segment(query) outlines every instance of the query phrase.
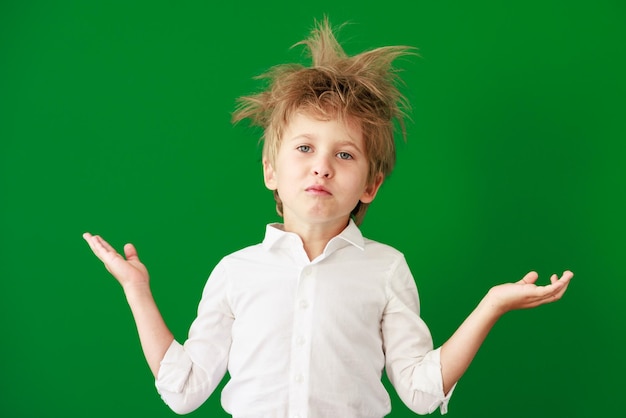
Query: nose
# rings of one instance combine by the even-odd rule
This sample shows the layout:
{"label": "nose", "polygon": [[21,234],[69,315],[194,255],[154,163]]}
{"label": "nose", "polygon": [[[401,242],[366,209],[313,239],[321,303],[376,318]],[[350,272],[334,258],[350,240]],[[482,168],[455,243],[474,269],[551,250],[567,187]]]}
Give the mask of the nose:
{"label": "nose", "polygon": [[312,168],[312,174],[317,177],[329,178],[332,177],[333,171],[331,162],[328,157],[324,156],[319,156],[314,162]]}

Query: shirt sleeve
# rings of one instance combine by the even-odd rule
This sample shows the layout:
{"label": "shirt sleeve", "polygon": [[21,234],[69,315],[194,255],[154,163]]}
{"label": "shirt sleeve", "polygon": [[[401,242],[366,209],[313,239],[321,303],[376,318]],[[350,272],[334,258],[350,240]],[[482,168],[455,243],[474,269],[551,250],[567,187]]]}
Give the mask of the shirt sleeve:
{"label": "shirt sleeve", "polygon": [[454,388],[446,395],[443,391],[440,357],[440,349],[433,350],[433,342],[429,329],[419,315],[419,300],[416,286],[405,259],[401,257],[393,268],[387,286],[387,305],[383,314],[382,329],[387,375],[402,401],[414,412],[420,414],[432,413],[439,407],[442,414],[447,413],[448,403]]}
{"label": "shirt sleeve", "polygon": [[161,362],[155,385],[164,402],[175,412],[179,414],[189,413],[202,405],[215,389],[226,373],[231,342],[231,329],[234,318],[228,303],[228,281],[224,265],[220,262],[211,274],[204,289],[197,316],[190,328],[188,338],[183,344],[173,341]]}

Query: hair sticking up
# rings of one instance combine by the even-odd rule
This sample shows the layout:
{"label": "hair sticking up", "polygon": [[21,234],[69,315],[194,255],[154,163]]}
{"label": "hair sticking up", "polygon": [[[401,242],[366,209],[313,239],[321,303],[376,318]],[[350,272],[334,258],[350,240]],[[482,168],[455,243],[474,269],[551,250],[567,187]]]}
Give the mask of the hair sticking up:
{"label": "hair sticking up", "polygon": [[[384,46],[349,57],[338,42],[327,18],[316,23],[309,37],[293,46],[305,45],[313,64],[309,68],[299,64],[279,64],[257,78],[267,80],[267,88],[260,93],[240,98],[231,119],[235,123],[249,118],[251,125],[263,128],[263,155],[273,163],[277,154],[284,129],[293,114],[299,111],[324,120],[335,118],[355,123],[362,128],[369,165],[368,182],[372,183],[381,175],[385,178],[392,172],[395,162],[394,121],[398,123],[404,137],[406,137],[404,122],[409,106],[405,98],[398,89],[399,78],[392,64],[399,56],[416,55],[415,48],[407,46]],[[369,205],[360,202],[352,212],[355,223],[360,224]],[[282,201],[275,190],[278,213],[282,216]]]}

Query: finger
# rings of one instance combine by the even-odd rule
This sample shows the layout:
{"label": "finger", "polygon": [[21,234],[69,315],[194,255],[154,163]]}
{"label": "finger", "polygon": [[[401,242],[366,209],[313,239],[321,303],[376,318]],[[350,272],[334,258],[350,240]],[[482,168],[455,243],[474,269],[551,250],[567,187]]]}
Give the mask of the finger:
{"label": "finger", "polygon": [[554,299],[557,300],[561,299],[561,298],[566,291],[568,287],[569,283],[565,283],[558,291],[554,296]]}
{"label": "finger", "polygon": [[574,275],[571,271],[565,271],[562,276],[558,281],[558,284],[561,284],[560,288],[557,291],[557,297],[559,298],[564,294],[568,287],[570,282]]}
{"label": "finger", "polygon": [[544,292],[539,298],[542,304],[547,303],[554,302],[561,299],[566,290],[569,284],[569,278],[572,277],[568,275],[565,280],[558,280],[549,285],[543,287],[542,289]]}
{"label": "finger", "polygon": [[82,235],[84,236],[83,237],[91,248],[92,252],[98,256],[101,247],[98,242],[97,237],[90,234],[91,233],[86,233]]}
{"label": "finger", "polygon": [[572,271],[567,270],[565,271],[564,271],[562,275],[560,280],[563,280],[568,282],[572,279],[574,275]]}
{"label": "finger", "polygon": [[99,259],[106,265],[108,270],[109,264],[113,262],[117,257],[122,258],[120,254],[106,241],[101,237],[97,235],[93,236],[93,235],[86,233],[84,236],[93,252],[96,256]]}
{"label": "finger", "polygon": [[570,271],[565,271],[559,279],[556,274],[553,274],[551,278],[551,283],[550,287],[555,287],[555,293],[559,292],[563,293],[573,276],[573,273]]}
{"label": "finger", "polygon": [[92,245],[91,241],[92,241],[94,236],[87,232],[85,232],[82,236],[83,238],[91,248]]}
{"label": "finger", "polygon": [[560,278],[555,274],[552,275],[550,279],[551,284],[545,287],[557,289],[554,291],[561,291],[561,287],[566,287],[573,276],[573,273],[570,271],[564,271]]}
{"label": "finger", "polygon": [[94,254],[100,258],[107,256],[110,251],[110,245],[107,249],[107,243],[100,237],[96,235],[91,238],[89,242]]}
{"label": "finger", "polygon": [[105,251],[110,252],[117,253],[117,251],[105,240],[102,237],[98,235],[94,237],[98,243]]}

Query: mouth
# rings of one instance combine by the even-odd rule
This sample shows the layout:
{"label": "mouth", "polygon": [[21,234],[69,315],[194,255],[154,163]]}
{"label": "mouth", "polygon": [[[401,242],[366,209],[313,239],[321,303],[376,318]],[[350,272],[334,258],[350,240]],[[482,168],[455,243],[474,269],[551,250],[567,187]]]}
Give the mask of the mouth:
{"label": "mouth", "polygon": [[329,196],[333,194],[327,189],[320,185],[314,185],[309,187],[308,187],[304,190],[308,193],[317,196]]}

